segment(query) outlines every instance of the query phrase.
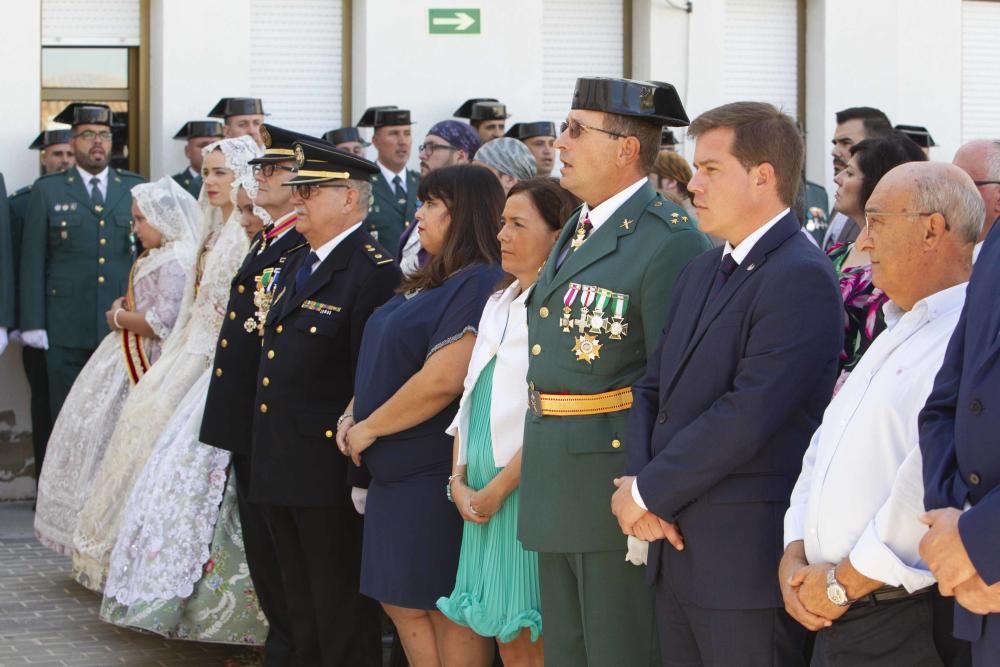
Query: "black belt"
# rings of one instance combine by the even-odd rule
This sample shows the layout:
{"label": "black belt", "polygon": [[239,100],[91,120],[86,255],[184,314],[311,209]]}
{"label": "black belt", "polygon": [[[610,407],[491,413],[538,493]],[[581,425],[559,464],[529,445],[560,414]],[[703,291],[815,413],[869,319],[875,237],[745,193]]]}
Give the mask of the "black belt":
{"label": "black belt", "polygon": [[898,587],[884,586],[852,602],[851,607],[868,606],[874,606],[902,600],[921,597],[930,593],[933,587],[929,587],[910,593],[903,587]]}

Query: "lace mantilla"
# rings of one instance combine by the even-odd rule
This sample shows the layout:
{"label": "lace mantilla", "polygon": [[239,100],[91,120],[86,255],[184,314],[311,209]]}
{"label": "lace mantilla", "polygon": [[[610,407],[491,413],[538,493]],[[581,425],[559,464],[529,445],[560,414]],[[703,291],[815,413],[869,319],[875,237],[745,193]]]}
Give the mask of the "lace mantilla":
{"label": "lace mantilla", "polygon": [[193,246],[199,238],[202,216],[197,203],[171,176],[165,176],[158,181],[136,185],[131,191],[133,198],[151,226],[161,233],[167,242],[179,241]]}

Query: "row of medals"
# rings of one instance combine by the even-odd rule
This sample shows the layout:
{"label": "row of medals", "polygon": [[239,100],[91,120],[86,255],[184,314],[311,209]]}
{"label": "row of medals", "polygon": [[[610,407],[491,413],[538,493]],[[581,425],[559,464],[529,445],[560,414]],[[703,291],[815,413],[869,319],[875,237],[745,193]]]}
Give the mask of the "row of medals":
{"label": "row of medals", "polygon": [[[624,319],[628,304],[628,295],[618,293],[599,287],[570,283],[564,296],[563,314],[559,321],[559,325],[564,333],[570,333],[575,329],[579,335],[575,336],[573,351],[578,361],[590,364],[600,357],[600,350],[604,347],[597,336],[607,334],[610,340],[622,340],[628,333],[629,325]],[[578,318],[572,318],[573,306],[579,297],[580,308]],[[608,316],[608,306],[614,315]]]}
{"label": "row of medals", "polygon": [[248,318],[244,324],[244,328],[247,333],[252,333],[256,330],[259,336],[263,336],[265,322],[269,311],[274,300],[274,290],[281,267],[266,268],[255,280],[256,286],[253,298],[254,305],[256,309],[255,317]]}

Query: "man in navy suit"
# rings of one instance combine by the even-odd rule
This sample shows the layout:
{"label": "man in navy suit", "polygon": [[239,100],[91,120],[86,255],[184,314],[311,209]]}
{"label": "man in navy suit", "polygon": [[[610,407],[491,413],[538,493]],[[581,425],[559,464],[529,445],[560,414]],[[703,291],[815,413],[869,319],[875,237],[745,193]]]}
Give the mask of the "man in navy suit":
{"label": "man in navy suit", "polygon": [[936,577],[942,594],[956,597],[954,636],[971,641],[974,666],[1000,665],[1000,442],[1000,287],[1000,226],[995,223],[984,241],[968,287],[965,305],[927,402],[919,417],[920,442],[924,474],[924,504],[928,512],[921,519],[931,527],[920,546],[920,554]]}
{"label": "man in navy suit", "polygon": [[634,399],[628,431],[626,476],[617,480],[611,507],[625,533],[650,542],[647,581],[655,586],[661,651],[664,665],[800,665],[804,632],[784,611],[776,573],[782,546],[782,521],[803,454],[831,396],[842,339],[842,304],[835,273],[829,261],[799,232],[800,224],[790,209],[800,181],[804,147],[794,121],[768,103],[738,102],[710,110],[691,123],[690,134],[696,138],[695,173],[690,185],[702,231],[727,240],[726,245],[695,258],[677,280],[667,326],[641,380],[633,386]]}

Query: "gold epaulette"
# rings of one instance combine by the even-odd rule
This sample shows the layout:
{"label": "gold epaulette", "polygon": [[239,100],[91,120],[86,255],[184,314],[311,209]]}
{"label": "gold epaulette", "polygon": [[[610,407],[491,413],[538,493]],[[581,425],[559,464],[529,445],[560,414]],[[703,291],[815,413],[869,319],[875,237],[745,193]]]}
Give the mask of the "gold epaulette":
{"label": "gold epaulette", "polygon": [[396,260],[389,255],[383,250],[371,244],[364,244],[363,249],[367,257],[377,266],[392,263]]}

